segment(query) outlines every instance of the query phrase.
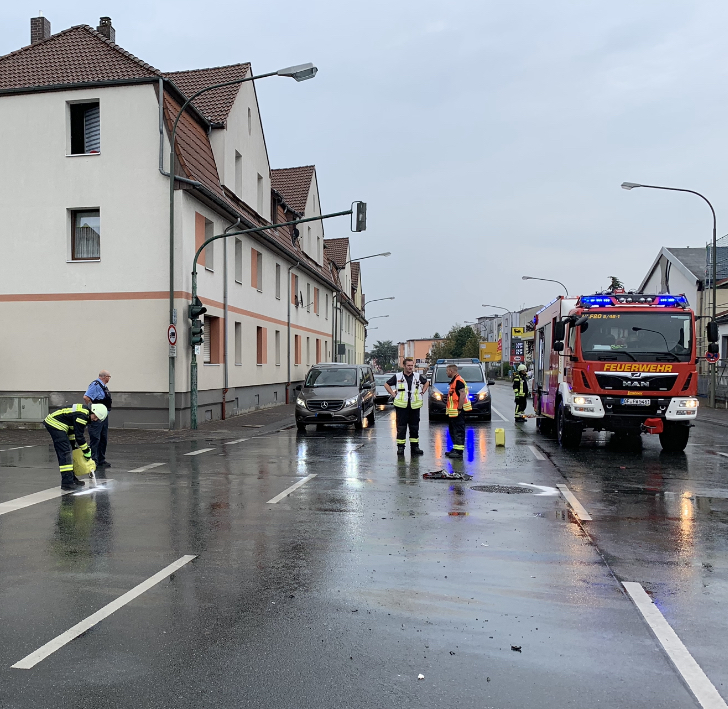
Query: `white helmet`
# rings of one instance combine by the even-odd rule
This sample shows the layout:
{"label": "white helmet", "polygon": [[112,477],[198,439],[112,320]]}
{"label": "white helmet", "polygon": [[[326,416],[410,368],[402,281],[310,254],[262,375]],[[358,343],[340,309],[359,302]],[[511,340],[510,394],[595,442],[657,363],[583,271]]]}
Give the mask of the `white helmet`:
{"label": "white helmet", "polygon": [[103,421],[107,418],[108,412],[108,408],[104,405],[99,403],[91,404],[91,412],[96,415],[99,421]]}
{"label": "white helmet", "polygon": [[519,372],[523,372],[527,371],[527,367],[524,364],[520,364],[517,369]]}

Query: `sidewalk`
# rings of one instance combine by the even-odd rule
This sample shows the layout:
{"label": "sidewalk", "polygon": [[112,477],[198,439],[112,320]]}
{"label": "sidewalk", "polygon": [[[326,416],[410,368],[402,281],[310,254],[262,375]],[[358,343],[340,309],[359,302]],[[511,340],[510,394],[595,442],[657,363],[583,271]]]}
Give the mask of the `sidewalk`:
{"label": "sidewalk", "polygon": [[[216,440],[234,437],[251,437],[273,432],[295,425],[294,414],[295,404],[281,404],[281,405],[244,414],[221,421],[202,422],[196,431],[185,429],[172,431],[153,429],[109,429],[109,445],[120,444],[137,444],[172,443],[193,440]],[[50,443],[51,441],[46,429],[33,430],[15,429],[0,429],[0,444],[35,445],[41,443]]]}

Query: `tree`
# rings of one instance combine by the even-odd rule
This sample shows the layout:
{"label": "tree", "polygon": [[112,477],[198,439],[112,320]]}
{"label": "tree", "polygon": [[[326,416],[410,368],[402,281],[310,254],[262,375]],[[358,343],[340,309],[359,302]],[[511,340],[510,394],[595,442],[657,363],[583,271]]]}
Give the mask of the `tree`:
{"label": "tree", "polygon": [[398,347],[390,340],[384,341],[377,341],[371,349],[369,356],[369,361],[375,364],[384,371],[392,370],[396,365],[398,358]]}
{"label": "tree", "polygon": [[469,326],[462,326],[455,324],[443,339],[433,344],[428,357],[428,361],[432,363],[439,359],[450,359],[479,357],[479,347],[480,339],[477,333]]}
{"label": "tree", "polygon": [[440,336],[439,332],[435,332],[434,336],[433,334],[433,339],[437,340],[441,339],[441,334]]}
{"label": "tree", "polygon": [[610,276],[611,283],[608,289],[613,292],[619,289],[623,290],[624,286],[620,279],[615,276]]}

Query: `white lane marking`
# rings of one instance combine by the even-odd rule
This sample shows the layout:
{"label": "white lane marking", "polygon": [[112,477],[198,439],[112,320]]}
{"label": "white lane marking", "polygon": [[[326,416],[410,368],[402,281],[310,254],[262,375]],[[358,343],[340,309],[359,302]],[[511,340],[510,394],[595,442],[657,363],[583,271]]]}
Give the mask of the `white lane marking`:
{"label": "white lane marking", "polygon": [[727,453],[719,452],[716,451],[716,454],[724,457],[728,458],[728,454]]}
{"label": "white lane marking", "polygon": [[559,495],[559,491],[556,487],[543,486],[527,483],[517,483],[521,486],[527,487],[536,490],[540,490],[540,492],[535,492],[536,496],[554,496]]}
{"label": "white lane marking", "polygon": [[275,504],[303,485],[308,481],[316,476],[316,474],[310,474],[285,490],[267,502],[266,504]]}
{"label": "white lane marking", "polygon": [[216,449],[212,448],[205,448],[198,450],[194,451],[184,454],[186,456],[192,456],[197,455],[214,450]]}
{"label": "white lane marking", "polygon": [[727,705],[718,692],[641,585],[636,582],[623,582],[624,587],[657,638],[675,667],[681,675],[699,703],[705,709],[726,709]]}
{"label": "white lane marking", "polygon": [[153,463],[145,466],[127,471],[127,472],[132,473],[137,473],[142,472],[165,465],[165,463]]}
{"label": "white lane marking", "polygon": [[529,445],[528,447],[536,458],[538,460],[546,460],[546,458],[535,446]]}
{"label": "white lane marking", "polygon": [[163,580],[194,559],[198,555],[185,555],[96,612],[11,666],[17,669],[30,669],[47,657],[101,621]]}
{"label": "white lane marking", "polygon": [[0,515],[30,506],[74,492],[73,490],[63,490],[59,487],[55,487],[18,498],[0,504]]}
{"label": "white lane marking", "polygon": [[504,421],[505,421],[509,420],[504,416],[496,409],[491,404],[491,411],[497,415],[498,417]]}
{"label": "white lane marking", "polygon": [[239,439],[227,442],[222,445],[231,445],[235,444],[249,440],[249,438],[242,438],[240,439]]}
{"label": "white lane marking", "polygon": [[556,486],[561,492],[571,506],[575,514],[583,521],[588,521],[593,519],[586,510],[565,484],[557,484]]}

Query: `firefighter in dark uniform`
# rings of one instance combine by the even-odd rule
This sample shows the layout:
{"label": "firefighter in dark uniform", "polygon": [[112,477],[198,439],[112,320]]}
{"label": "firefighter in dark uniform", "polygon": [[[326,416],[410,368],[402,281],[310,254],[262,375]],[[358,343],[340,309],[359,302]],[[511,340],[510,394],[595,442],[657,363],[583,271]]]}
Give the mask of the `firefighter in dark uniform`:
{"label": "firefighter in dark uniform", "polygon": [[[89,422],[88,428],[92,457],[98,469],[110,466],[105,457],[107,447],[109,419],[108,415],[102,420]],[[108,371],[102,369],[97,379],[90,384],[83,398],[87,406],[96,403],[103,404],[109,412],[113,403],[108,387],[111,376]]]}
{"label": "firefighter in dark uniform", "polygon": [[51,437],[58,459],[61,477],[61,490],[73,490],[85,484],[74,475],[72,452],[74,448],[80,448],[87,460],[91,458],[91,450],[84,437],[84,430],[90,421],[104,420],[108,413],[106,407],[101,404],[94,404],[89,408],[82,404],[75,404],[71,407],[60,409],[48,415],[44,422],[45,426]]}
{"label": "firefighter in dark uniform", "polygon": [[527,405],[527,398],[529,393],[527,368],[524,364],[520,364],[515,372],[513,380],[513,387],[515,398],[515,422],[523,422],[527,420],[524,415]]}
{"label": "firefighter in dark uniform", "polygon": [[[418,373],[414,373],[414,360],[406,357],[403,362],[404,371],[398,373],[385,382],[385,387],[389,394],[394,397],[393,403],[395,407],[397,434],[397,456],[404,456],[408,427],[409,429],[411,455],[420,455],[424,453],[419,446],[419,429],[421,408],[423,404],[423,396],[429,386],[428,380]],[[391,388],[396,386],[396,391]]]}
{"label": "firefighter in dark uniform", "polygon": [[465,412],[473,410],[469,400],[467,384],[460,375],[456,364],[448,364],[446,371],[451,380],[448,393],[446,412],[448,417],[450,438],[454,447],[444,455],[449,458],[463,459],[465,435]]}

